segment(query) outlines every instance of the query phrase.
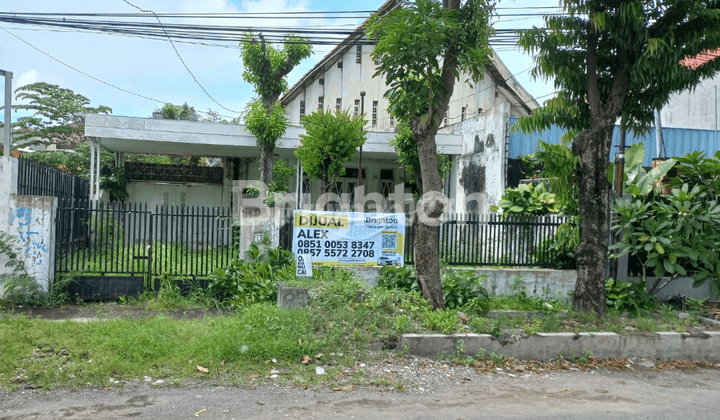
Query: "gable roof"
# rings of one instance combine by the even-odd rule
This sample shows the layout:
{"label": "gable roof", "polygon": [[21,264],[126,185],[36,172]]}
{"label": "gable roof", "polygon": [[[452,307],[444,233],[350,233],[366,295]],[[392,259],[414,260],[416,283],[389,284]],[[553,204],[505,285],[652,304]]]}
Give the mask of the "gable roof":
{"label": "gable roof", "polygon": [[[281,96],[280,101],[285,106],[300,93],[304,87],[308,85],[328,69],[353,46],[365,37],[364,29],[370,19],[369,17],[349,36],[329,53],[285,93]],[[493,50],[491,61],[485,69],[496,85],[505,89],[518,101],[518,105],[523,108],[529,113],[540,104],[522,87]],[[376,13],[386,13],[401,6],[402,2],[398,0],[388,0],[380,7]],[[366,45],[374,45],[373,41],[363,40]]]}
{"label": "gable roof", "polygon": [[682,62],[683,65],[693,70],[707,63],[708,62],[720,57],[720,49],[712,51],[707,51],[696,56],[692,57],[685,58]]}

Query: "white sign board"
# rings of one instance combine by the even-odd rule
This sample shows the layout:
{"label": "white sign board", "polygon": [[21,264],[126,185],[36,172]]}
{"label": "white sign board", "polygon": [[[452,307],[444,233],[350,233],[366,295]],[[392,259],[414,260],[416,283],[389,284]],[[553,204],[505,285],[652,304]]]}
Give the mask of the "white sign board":
{"label": "white sign board", "polygon": [[296,254],[296,277],[312,277],[313,274],[312,269],[312,259],[311,255],[307,254]]}
{"label": "white sign board", "polygon": [[389,265],[404,266],[405,220],[405,213],[361,213],[294,210],[292,250],[295,255],[311,255],[313,266],[380,266]]}

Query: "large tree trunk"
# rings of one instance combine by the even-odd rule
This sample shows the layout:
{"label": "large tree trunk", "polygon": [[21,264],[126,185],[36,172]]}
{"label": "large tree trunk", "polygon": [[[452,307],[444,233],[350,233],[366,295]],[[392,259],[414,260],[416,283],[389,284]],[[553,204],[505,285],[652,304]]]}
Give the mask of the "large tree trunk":
{"label": "large tree trunk", "polygon": [[595,312],[603,318],[607,313],[605,282],[605,272],[608,259],[608,252],[610,225],[609,216],[609,197],[610,185],[607,178],[607,172],[614,121],[610,120],[603,124],[599,124],[590,131],[582,132],[573,142],[573,153],[582,161],[579,175],[580,191],[579,203],[580,223],[580,241],[576,255],[577,281],[574,296],[573,309],[584,312]]}
{"label": "large tree trunk", "polygon": [[413,217],[413,223],[415,228],[414,249],[414,258],[417,276],[424,297],[430,301],[434,309],[445,309],[439,260],[439,218],[443,211],[443,203],[440,199],[442,188],[442,180],[438,172],[437,153],[435,138],[436,129],[430,130],[416,139],[422,176],[423,194],[421,205],[416,211]]}

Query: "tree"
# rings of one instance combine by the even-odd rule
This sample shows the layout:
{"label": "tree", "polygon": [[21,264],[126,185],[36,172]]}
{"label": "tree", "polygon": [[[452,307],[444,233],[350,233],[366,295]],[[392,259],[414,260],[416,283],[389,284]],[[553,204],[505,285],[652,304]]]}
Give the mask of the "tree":
{"label": "tree", "polygon": [[536,28],[520,34],[520,44],[526,51],[535,55],[536,66],[532,72],[535,77],[551,77],[559,91],[557,97],[547,101],[531,115],[520,120],[520,125],[525,132],[547,129],[552,123],[567,129],[573,139],[572,151],[579,161],[579,208],[581,236],[576,258],[577,266],[577,280],[573,307],[577,310],[606,315],[605,268],[608,260],[609,216],[609,184],[607,174],[613,129],[619,118],[622,128],[639,133],[647,131],[653,122],[653,112],[667,103],[672,93],[695,87],[702,79],[713,76],[720,67],[720,60],[714,60],[694,69],[684,66],[682,60],[720,47],[720,6],[713,0],[682,0],[664,1],[628,0],[623,2],[607,0],[567,0],[562,3],[568,15],[546,17],[546,28]]}
{"label": "tree", "polygon": [[[289,123],[284,110],[278,100],[279,96],[288,89],[286,75],[304,59],[310,56],[312,52],[312,46],[305,39],[292,35],[285,37],[283,50],[277,49],[267,44],[261,34],[256,38],[251,34],[247,34],[241,44],[242,50],[241,56],[245,69],[243,76],[244,80],[254,85],[256,94],[260,96],[248,104],[244,118],[247,129],[257,138],[257,143],[260,153],[260,174],[261,188],[266,188],[272,182],[273,152],[277,141],[285,132]],[[261,191],[261,198],[264,199],[266,191]]]}
{"label": "tree", "polygon": [[365,143],[365,137],[367,133],[363,128],[366,123],[363,115],[352,116],[348,110],[344,111],[337,110],[333,112],[320,110],[304,117],[302,123],[306,130],[306,134],[301,134],[301,146],[295,151],[295,155],[299,158],[305,171],[310,177],[321,180],[322,193],[329,193],[335,184],[337,176],[345,173],[342,163],[353,160],[356,151]]}
{"label": "tree", "polygon": [[461,72],[467,72],[475,82],[482,76],[485,67],[491,60],[492,52],[488,45],[491,29],[489,19],[494,4],[481,0],[468,0],[461,8],[459,0],[444,0],[444,6],[433,0],[417,0],[414,4],[408,3],[383,15],[375,15],[368,26],[368,36],[377,41],[372,57],[380,62],[375,75],[384,75],[389,88],[385,95],[392,106],[403,108],[417,146],[423,198],[412,219],[415,229],[415,255],[417,278],[425,296],[436,309],[444,309],[438,250],[438,220],[444,209],[441,193],[443,185],[439,171],[435,136],[446,112],[454,89],[454,85]]}
{"label": "tree", "polygon": [[[84,113],[111,113],[112,109],[106,106],[89,107],[90,100],[86,97],[75,93],[71,90],[43,82],[39,82],[19,87],[16,91],[16,101],[22,101],[27,102],[12,106],[15,111],[22,110],[34,112],[31,116],[21,117],[13,126],[18,134],[14,136],[14,142],[19,145],[27,145],[33,143],[54,143],[75,148],[85,141],[84,130]],[[37,142],[30,140],[35,138],[41,139]]]}
{"label": "tree", "polygon": [[190,107],[187,103],[181,106],[174,105],[170,103],[166,103],[163,107],[156,110],[156,112],[160,112],[163,119],[180,120],[193,121],[199,119],[195,111],[194,107]]}

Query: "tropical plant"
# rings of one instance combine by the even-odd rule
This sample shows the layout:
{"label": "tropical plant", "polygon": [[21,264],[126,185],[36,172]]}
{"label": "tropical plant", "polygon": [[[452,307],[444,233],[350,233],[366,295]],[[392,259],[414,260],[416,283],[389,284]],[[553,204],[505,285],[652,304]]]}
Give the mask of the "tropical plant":
{"label": "tropical plant", "polygon": [[654,311],[657,305],[656,297],[645,290],[644,283],[622,282],[611,278],[606,281],[607,301],[607,306],[614,309],[619,312],[628,312],[636,316],[641,316],[646,315]]}
{"label": "tropical plant", "polygon": [[[712,278],[711,290],[714,295],[720,293],[720,214],[720,204],[708,199],[707,194],[697,186],[690,189],[686,183],[680,189],[674,188],[669,196],[645,195],[640,194],[628,199],[617,199],[612,206],[613,210],[617,215],[613,228],[621,234],[621,239],[609,248],[618,250],[616,257],[627,255],[636,256],[640,261],[642,276],[642,283],[647,287],[651,294],[655,294],[677,278],[688,275],[688,270],[694,272],[695,284],[699,285]],[[653,284],[648,284],[648,272],[651,268],[655,277]],[[652,189],[652,183],[644,181],[643,185],[649,185]],[[647,191],[638,187],[637,192]]]}
{"label": "tropical plant", "polygon": [[353,159],[356,152],[364,143],[367,132],[363,128],[366,122],[363,115],[352,115],[348,110],[344,111],[336,110],[335,112],[319,110],[304,117],[302,123],[306,130],[306,134],[300,134],[301,140],[301,145],[295,152],[307,174],[312,178],[321,180],[321,193],[328,193],[333,190],[337,177],[344,174],[345,170],[342,164]]}
{"label": "tropical plant", "polygon": [[43,82],[39,82],[18,87],[15,92],[18,104],[11,107],[16,111],[20,110],[34,112],[31,116],[20,117],[13,125],[14,131],[13,140],[16,147],[39,143],[46,144],[55,143],[72,148],[75,148],[86,141],[84,134],[84,115],[89,113],[98,114],[110,114],[113,110],[106,106],[91,107],[89,99],[82,95],[74,93],[72,90]]}
{"label": "tropical plant", "polygon": [[[278,49],[267,43],[261,33],[257,38],[249,32],[240,44],[242,49],[241,57],[245,70],[243,74],[243,79],[254,86],[255,92],[259,97],[249,103],[245,114],[243,118],[247,128],[257,139],[257,143],[260,153],[260,179],[262,188],[269,186],[273,179],[273,152],[277,141],[284,133],[289,123],[284,110],[278,100],[279,96],[288,88],[286,77],[301,61],[312,54],[312,47],[306,39],[293,35],[286,36],[283,40],[283,49]],[[265,199],[265,191],[261,191],[261,199]]]}
{"label": "tropical plant", "polygon": [[710,157],[706,157],[705,152],[700,151],[696,151],[674,159],[678,162],[677,170],[677,176],[670,179],[670,184],[677,187],[685,183],[698,187],[703,191],[707,193],[709,199],[717,201],[720,194],[720,151],[716,151],[714,155]]}
{"label": "tropical plant", "polygon": [[530,184],[522,184],[514,188],[507,188],[496,206],[491,206],[491,211],[496,212],[501,209],[504,216],[509,215],[545,215],[558,213],[560,208],[555,198],[555,194],[548,192],[543,184]]}
{"label": "tropical plant", "polygon": [[581,169],[578,174],[581,241],[577,253],[577,280],[574,298],[574,309],[605,316],[605,266],[607,261],[610,229],[609,211],[609,193],[607,174],[613,130],[619,118],[623,129],[645,133],[654,122],[654,111],[669,101],[670,94],[695,87],[702,79],[713,76],[720,67],[720,60],[709,60],[702,65],[691,68],[683,64],[685,59],[720,47],[720,17],[714,0],[681,0],[670,2],[651,2],[640,0],[617,2],[602,0],[573,0],[562,2],[566,14],[546,17],[546,28],[532,28],[520,34],[519,44],[535,57],[536,66],[532,75],[552,78],[559,94],[529,116],[521,118],[519,124],[525,132],[547,129],[554,124],[569,131],[573,154],[578,158]]}

